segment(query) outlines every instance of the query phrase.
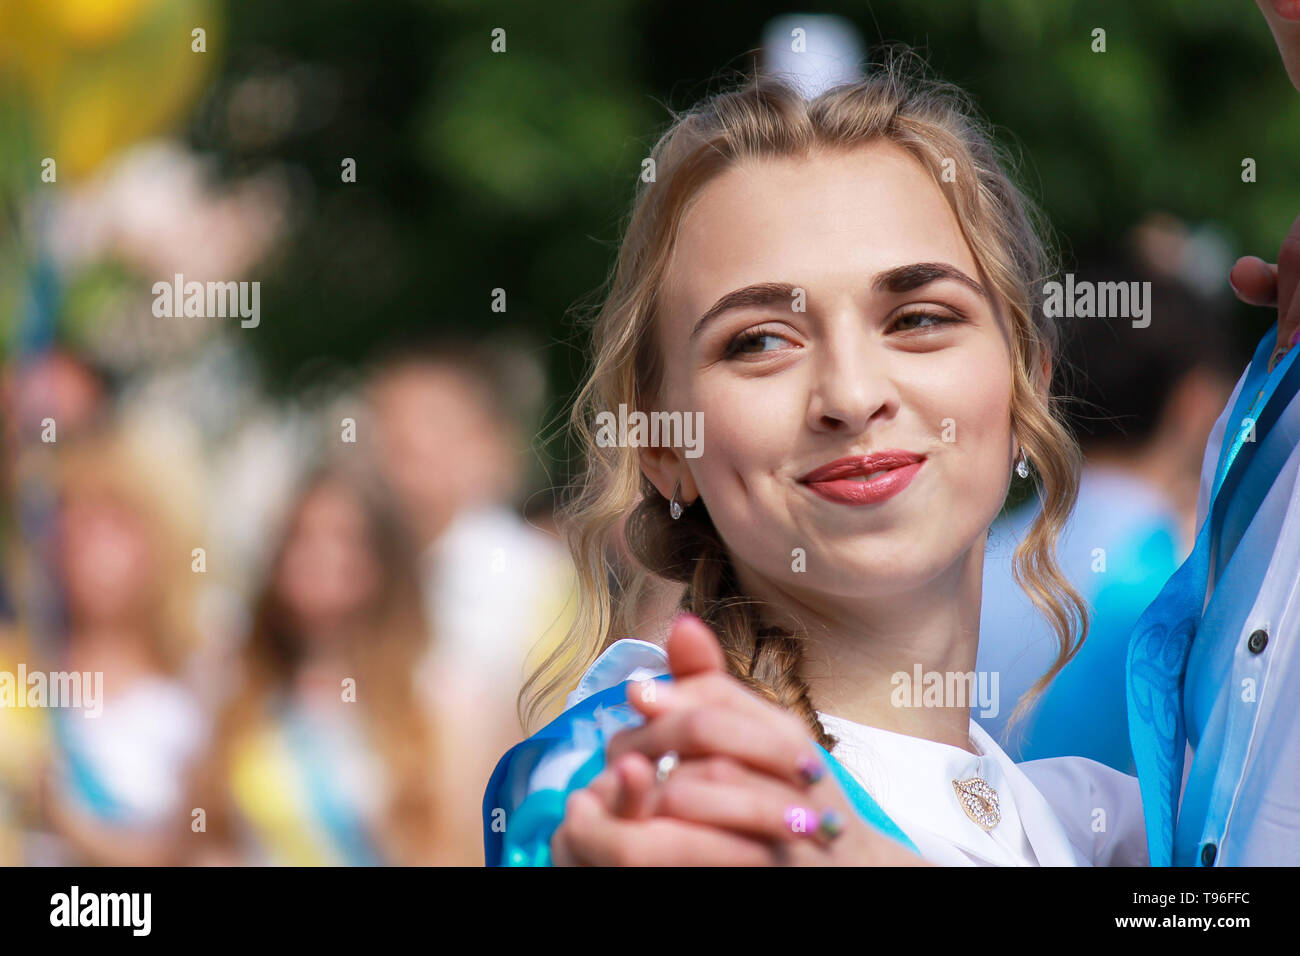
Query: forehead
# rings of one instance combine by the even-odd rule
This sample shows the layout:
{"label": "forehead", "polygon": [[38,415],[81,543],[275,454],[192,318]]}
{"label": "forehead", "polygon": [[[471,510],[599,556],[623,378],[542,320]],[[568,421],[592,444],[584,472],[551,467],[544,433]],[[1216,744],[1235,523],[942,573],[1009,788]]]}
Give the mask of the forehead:
{"label": "forehead", "polygon": [[876,272],[899,265],[928,261],[946,261],[977,277],[978,268],[949,205],[933,178],[908,151],[880,140],[851,150],[815,152],[806,157],[748,159],[726,170],[704,188],[683,219],[665,279],[665,298],[670,314],[703,312],[723,293],[755,282],[786,281],[811,287],[847,281],[863,287]]}

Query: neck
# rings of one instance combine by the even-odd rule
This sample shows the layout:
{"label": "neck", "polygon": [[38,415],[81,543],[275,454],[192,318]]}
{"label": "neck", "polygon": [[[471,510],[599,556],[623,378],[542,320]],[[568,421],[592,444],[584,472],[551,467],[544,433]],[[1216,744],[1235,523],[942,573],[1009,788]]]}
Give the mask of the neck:
{"label": "neck", "polygon": [[966,688],[948,676],[974,672],[979,633],[984,536],[974,546],[942,574],[915,588],[868,596],[844,597],[802,593],[746,580],[748,569],[738,570],[744,589],[768,601],[777,622],[807,633],[801,675],[808,685],[813,706],[819,711],[884,730],[924,738],[974,752],[968,736],[973,702],[963,694],[948,700],[948,693],[922,695],[923,688],[913,688],[918,666],[923,678],[936,672],[945,687]]}

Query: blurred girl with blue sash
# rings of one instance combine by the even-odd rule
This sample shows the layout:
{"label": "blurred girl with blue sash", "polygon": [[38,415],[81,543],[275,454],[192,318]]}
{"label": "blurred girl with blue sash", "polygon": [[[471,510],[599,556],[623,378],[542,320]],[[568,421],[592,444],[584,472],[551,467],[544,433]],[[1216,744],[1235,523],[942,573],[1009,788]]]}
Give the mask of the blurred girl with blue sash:
{"label": "blurred girl with blue sash", "polygon": [[439,827],[440,792],[437,787],[437,751],[432,722],[414,686],[415,665],[428,643],[413,551],[386,495],[368,475],[330,466],[313,475],[296,498],[264,590],[254,609],[250,633],[240,658],[240,684],[224,708],[211,753],[196,784],[195,806],[205,810],[205,827],[188,835],[187,849],[194,861],[300,865],[363,865],[449,862],[447,847],[456,841]]}

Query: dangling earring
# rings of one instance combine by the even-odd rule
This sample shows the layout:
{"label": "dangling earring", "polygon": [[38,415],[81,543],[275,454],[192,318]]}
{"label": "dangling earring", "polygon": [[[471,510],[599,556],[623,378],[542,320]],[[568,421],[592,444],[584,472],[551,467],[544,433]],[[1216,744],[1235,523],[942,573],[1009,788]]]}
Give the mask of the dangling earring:
{"label": "dangling earring", "polygon": [[680,479],[676,481],[669,506],[670,514],[673,520],[679,520],[685,507],[676,499],[680,489]]}
{"label": "dangling earring", "polygon": [[1026,456],[1022,448],[1015,467],[1016,474],[1022,479],[1027,478],[1029,474],[1029,469]]}

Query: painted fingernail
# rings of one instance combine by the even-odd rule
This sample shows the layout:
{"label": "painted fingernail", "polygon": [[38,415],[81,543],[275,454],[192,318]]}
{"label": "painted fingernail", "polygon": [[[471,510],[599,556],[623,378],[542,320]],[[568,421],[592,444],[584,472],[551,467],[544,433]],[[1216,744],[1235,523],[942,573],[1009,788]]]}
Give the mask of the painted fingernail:
{"label": "painted fingernail", "polygon": [[820,824],[820,819],[814,810],[800,806],[792,806],[786,810],[784,817],[786,825],[794,834],[812,834],[817,830]]}
{"label": "painted fingernail", "polygon": [[843,833],[844,827],[844,821],[841,815],[833,809],[828,808],[821,813],[818,827],[815,832],[819,839],[828,843],[833,841]]}
{"label": "painted fingernail", "polygon": [[799,758],[797,765],[797,771],[805,783],[810,785],[818,782],[825,776],[825,771],[821,761],[813,757],[806,755]]}
{"label": "painted fingernail", "polygon": [[1300,328],[1298,328],[1292,335],[1289,341],[1289,346],[1295,346],[1300,343]]}

